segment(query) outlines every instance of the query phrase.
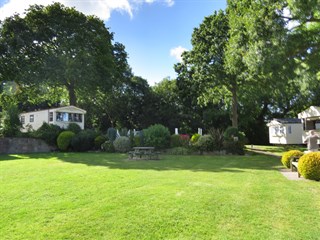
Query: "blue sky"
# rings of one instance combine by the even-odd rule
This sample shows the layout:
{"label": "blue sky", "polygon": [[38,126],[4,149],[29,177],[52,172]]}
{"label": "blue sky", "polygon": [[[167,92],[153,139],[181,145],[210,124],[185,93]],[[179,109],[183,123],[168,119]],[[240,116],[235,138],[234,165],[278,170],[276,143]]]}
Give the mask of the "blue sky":
{"label": "blue sky", "polygon": [[[114,40],[125,45],[129,57],[128,61],[135,75],[145,78],[151,86],[159,82],[166,77],[176,78],[173,65],[179,61],[179,56],[184,49],[191,50],[191,36],[194,28],[199,26],[205,16],[211,15],[216,10],[225,9],[226,5],[226,0],[58,0],[66,6],[74,6],[78,10],[88,14],[93,14],[104,20],[106,25],[114,35]],[[23,10],[30,4],[50,4],[53,0],[0,0],[0,20],[7,16],[11,16],[14,12],[23,13]]]}

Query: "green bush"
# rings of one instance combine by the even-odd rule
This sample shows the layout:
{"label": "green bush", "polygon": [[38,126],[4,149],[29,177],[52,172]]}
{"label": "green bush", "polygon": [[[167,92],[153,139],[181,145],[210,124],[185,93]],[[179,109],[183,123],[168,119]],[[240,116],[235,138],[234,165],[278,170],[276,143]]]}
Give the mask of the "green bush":
{"label": "green bush", "polygon": [[117,130],[114,128],[108,128],[107,130],[107,134],[108,140],[112,141],[111,142],[115,141],[115,140],[117,136]]}
{"label": "green bush", "polygon": [[101,150],[107,152],[111,153],[114,152],[115,152],[115,148],[114,147],[113,142],[112,142],[109,140],[105,141],[101,146]]}
{"label": "green bush", "polygon": [[76,123],[69,123],[69,124],[67,128],[68,131],[71,131],[75,133],[76,134],[77,134],[82,131],[81,127]]}
{"label": "green bush", "polygon": [[170,143],[170,134],[169,129],[160,124],[155,124],[144,130],[143,130],[145,145],[148,146],[157,147],[155,148],[163,149],[169,147]]}
{"label": "green bush", "polygon": [[1,117],[3,119],[1,133],[2,131],[2,135],[6,137],[13,137],[17,136],[20,132],[20,130],[22,127],[22,125],[19,118],[19,111],[18,107],[14,104],[8,104],[8,106],[4,106],[4,109]]}
{"label": "green bush", "polygon": [[201,153],[205,151],[213,151],[213,140],[211,136],[212,135],[202,135],[204,136],[200,136],[198,140],[195,145],[196,145],[197,151],[198,149]]}
{"label": "green bush", "polygon": [[138,131],[140,132],[137,132],[135,136],[133,138],[132,143],[133,141],[133,146],[137,147],[142,146],[144,146],[144,140],[143,131]]}
{"label": "green bush", "polygon": [[58,148],[62,151],[67,151],[69,149],[70,145],[72,139],[75,134],[74,132],[70,131],[64,131],[60,133],[57,139],[57,144]]}
{"label": "green bush", "polygon": [[223,146],[227,153],[235,154],[244,155],[244,151],[246,140],[245,134],[242,132],[238,131],[238,129],[233,127],[228,127],[225,131],[223,135],[224,140],[223,142]]}
{"label": "green bush", "polygon": [[212,129],[209,129],[209,135],[211,135],[213,142],[213,148],[214,150],[218,150],[219,151],[223,149],[224,137],[224,135],[223,130],[214,128],[210,128]]}
{"label": "green bush", "polygon": [[176,134],[172,134],[174,135],[171,135],[170,140],[170,147],[172,148],[181,147],[182,145],[180,140],[180,136]]}
{"label": "green bush", "polygon": [[91,130],[84,130],[75,135],[74,136],[71,141],[71,145],[74,150],[80,152],[88,151],[93,149],[94,147],[94,141],[97,135],[97,134],[95,131]]}
{"label": "green bush", "polygon": [[117,138],[113,143],[114,147],[117,152],[121,152],[123,153],[127,152],[131,150],[131,143],[129,138],[125,136],[121,136]]}
{"label": "green bush", "polygon": [[304,155],[299,159],[298,170],[299,172],[304,178],[312,180],[320,181],[320,152],[312,152]]}
{"label": "green bush", "polygon": [[56,146],[57,142],[57,139],[60,133],[63,131],[58,125],[50,124],[44,122],[40,128],[35,131],[30,133],[30,136],[37,138],[39,138],[43,140],[48,144],[52,146]]}
{"label": "green bush", "polygon": [[190,149],[183,147],[175,147],[170,149],[166,152],[169,154],[174,155],[187,155],[191,153]]}
{"label": "green bush", "polygon": [[290,159],[293,157],[301,157],[303,154],[304,153],[298,150],[291,150],[287,152],[285,152],[282,156],[281,161],[283,165],[287,168],[290,168]]}
{"label": "green bush", "polygon": [[94,143],[95,149],[101,149],[101,145],[106,142],[107,139],[105,139],[107,138],[101,135],[100,135],[98,136],[94,139]]}

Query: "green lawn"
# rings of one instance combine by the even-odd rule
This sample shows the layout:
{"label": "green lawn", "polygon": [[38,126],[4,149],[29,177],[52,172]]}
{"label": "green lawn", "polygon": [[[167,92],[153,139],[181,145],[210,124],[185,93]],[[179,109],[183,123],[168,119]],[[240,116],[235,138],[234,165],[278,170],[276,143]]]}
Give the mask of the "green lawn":
{"label": "green lawn", "polygon": [[206,239],[285,239],[320,239],[320,183],[313,181],[289,181],[278,172],[281,165],[278,157],[254,155],[250,156],[162,156],[161,161],[128,161],[126,155],[97,153],[56,153],[50,154],[16,155],[0,155],[0,233],[1,239],[137,239]]}

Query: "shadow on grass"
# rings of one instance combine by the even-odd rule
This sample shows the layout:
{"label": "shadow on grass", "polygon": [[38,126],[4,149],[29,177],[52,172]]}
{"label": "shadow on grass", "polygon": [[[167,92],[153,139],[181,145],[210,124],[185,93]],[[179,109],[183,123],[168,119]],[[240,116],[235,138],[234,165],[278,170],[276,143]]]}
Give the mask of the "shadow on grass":
{"label": "shadow on grass", "polygon": [[279,169],[279,158],[259,155],[249,156],[210,156],[188,155],[184,156],[166,155],[161,155],[161,160],[128,160],[127,154],[89,153],[66,153],[57,155],[59,160],[71,163],[84,164],[90,166],[103,166],[112,169],[127,169],[155,170],[159,171],[166,170],[180,170],[203,171],[218,171],[241,172],[247,169],[270,170]]}
{"label": "shadow on grass", "polygon": [[170,155],[161,155],[161,160],[129,160],[127,154],[93,153],[40,153],[38,154],[10,155],[0,155],[0,161],[23,160],[33,159],[44,160],[53,159],[75,164],[83,164],[89,166],[97,166],[106,167],[110,169],[142,170],[154,170],[158,171],[179,170],[201,171],[220,172],[243,172],[250,169],[261,170],[273,170],[281,168],[279,162],[279,158],[271,156],[260,155],[242,156],[217,156],[187,155],[182,156]]}

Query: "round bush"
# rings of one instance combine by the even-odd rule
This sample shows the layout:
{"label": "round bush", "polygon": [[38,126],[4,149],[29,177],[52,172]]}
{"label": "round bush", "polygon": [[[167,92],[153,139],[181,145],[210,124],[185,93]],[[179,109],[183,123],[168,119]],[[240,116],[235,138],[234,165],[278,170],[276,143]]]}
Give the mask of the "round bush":
{"label": "round bush", "polygon": [[77,134],[82,131],[81,127],[76,123],[69,123],[69,124],[67,128],[68,131],[71,131],[75,133],[76,134]]}
{"label": "round bush", "polygon": [[163,149],[169,147],[170,143],[170,134],[169,129],[160,124],[155,124],[144,130],[143,131],[145,145],[148,146],[157,147],[155,148]]}
{"label": "round bush", "polygon": [[69,149],[70,145],[72,139],[75,134],[74,132],[70,131],[64,131],[60,133],[57,139],[57,144],[58,148],[62,151],[67,151]]}
{"label": "round bush", "polygon": [[112,142],[109,140],[105,141],[101,146],[101,150],[107,152],[111,153],[114,152],[115,152],[115,148],[114,147],[113,142]]}
{"label": "round bush", "polygon": [[200,152],[207,151],[213,151],[213,140],[211,136],[209,135],[203,135],[202,137],[201,135],[196,144],[198,150],[202,151]]}
{"label": "round bush", "polygon": [[287,168],[290,168],[290,159],[293,157],[301,157],[303,154],[304,153],[298,150],[291,150],[287,152],[285,152],[282,156],[281,161],[283,165]]}
{"label": "round bush", "polygon": [[121,152],[124,153],[130,151],[131,147],[131,142],[129,138],[125,136],[121,136],[117,138],[113,143],[114,147],[117,152]]}
{"label": "round bush", "polygon": [[299,160],[298,169],[299,172],[304,178],[312,180],[320,181],[320,152],[312,152],[302,156]]}
{"label": "round bush", "polygon": [[172,148],[181,147],[182,145],[180,140],[180,136],[176,134],[172,135],[171,134],[170,141],[170,147]]}
{"label": "round bush", "polygon": [[74,135],[71,141],[71,145],[74,150],[80,152],[82,152],[90,150],[94,148],[94,141],[97,135],[95,131],[91,130],[84,130],[78,133],[79,134]]}
{"label": "round bush", "polygon": [[101,149],[101,145],[107,140],[106,137],[105,137],[101,135],[97,136],[94,140],[94,143],[95,149]]}

